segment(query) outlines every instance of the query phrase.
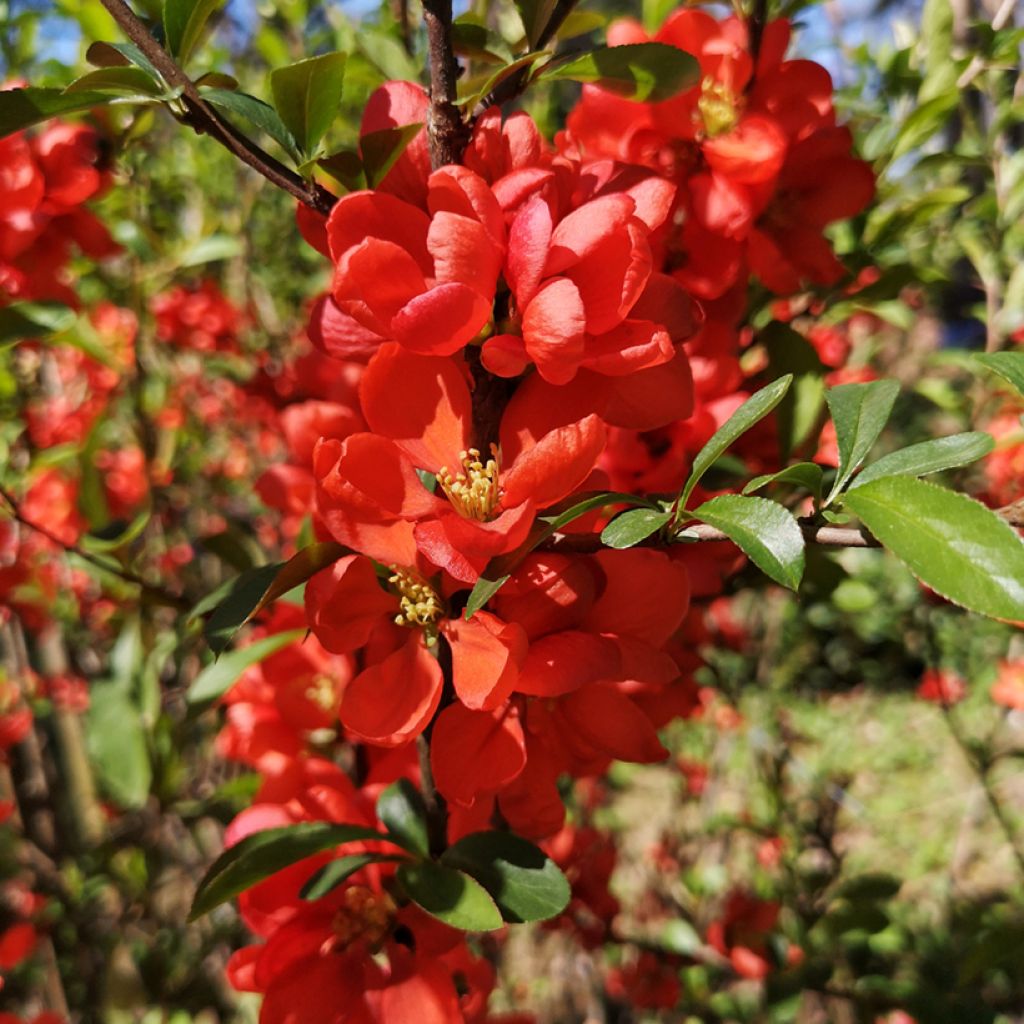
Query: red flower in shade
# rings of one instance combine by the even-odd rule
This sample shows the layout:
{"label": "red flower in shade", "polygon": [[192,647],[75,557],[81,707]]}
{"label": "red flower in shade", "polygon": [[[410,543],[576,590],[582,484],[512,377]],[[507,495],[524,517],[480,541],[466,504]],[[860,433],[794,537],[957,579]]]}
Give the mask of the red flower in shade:
{"label": "red flower in shade", "polygon": [[1024,661],[1009,661],[1005,660],[998,663],[998,676],[990,691],[992,700],[1010,709],[1019,710],[1024,709]]}
{"label": "red flower in shade", "polygon": [[945,705],[951,705],[957,703],[966,696],[967,690],[964,680],[953,671],[930,669],[924,672],[920,683],[916,690],[917,696],[928,701]]}
{"label": "red flower in shade", "polygon": [[452,355],[476,337],[491,320],[494,292],[505,250],[505,223],[500,207],[486,183],[466,168],[454,166],[439,169],[427,179],[427,211],[385,192],[361,191],[342,197],[332,209],[326,228],[331,257],[336,266],[331,295],[339,310],[382,338],[394,340],[413,351],[438,355]]}
{"label": "red flower in shade", "polygon": [[[578,487],[591,471],[604,444],[605,426],[594,413],[570,422],[527,382],[508,404],[488,457],[472,447],[471,391],[461,370],[453,361],[414,355],[393,344],[383,347],[367,368],[361,390],[363,413],[373,433],[355,434],[343,442],[323,441],[316,449],[317,511],[335,539],[386,563],[413,566],[419,553],[460,581],[473,582],[493,556],[515,549],[526,538],[537,510],[556,504]],[[440,493],[428,492],[416,470],[436,474]]]}
{"label": "red flower in shade", "polygon": [[768,954],[767,939],[776,926],[780,910],[779,903],[762,900],[739,891],[730,894],[721,918],[711,923],[706,931],[706,940],[711,947],[729,959],[738,974],[749,979],[763,979],[772,970],[773,964]]}

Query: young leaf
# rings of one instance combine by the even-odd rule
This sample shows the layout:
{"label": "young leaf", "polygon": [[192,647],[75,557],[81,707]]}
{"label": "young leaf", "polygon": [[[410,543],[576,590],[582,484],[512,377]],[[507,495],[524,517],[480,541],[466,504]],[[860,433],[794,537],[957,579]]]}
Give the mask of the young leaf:
{"label": "young leaf", "polygon": [[792,374],[787,374],[757,392],[741,405],[704,446],[694,460],[689,477],[681,493],[678,504],[680,509],[684,509],[689,496],[704,474],[737,439],[776,407],[787,392],[793,380]]}
{"label": "young leaf", "polygon": [[441,862],[448,866],[460,869],[478,881],[490,894],[506,922],[517,923],[550,919],[563,911],[569,902],[571,891],[568,881],[556,864],[532,843],[508,832],[489,831],[470,834],[460,839],[442,855]]}
{"label": "young leaf", "polygon": [[981,503],[969,497],[908,476],[891,476],[868,482],[844,496],[843,507],[855,513],[876,538],[907,565],[923,583],[952,602],[989,617],[1014,622],[1024,621],[1024,542],[1009,524]]}
{"label": "young leaf", "polygon": [[835,426],[839,456],[838,472],[825,504],[831,504],[867,456],[888,420],[899,390],[899,385],[894,381],[886,380],[843,385],[830,389],[826,396]]}
{"label": "young leaf", "polygon": [[401,778],[382,792],[377,803],[377,815],[395,841],[411,852],[425,856],[429,855],[429,842],[425,807],[421,794],[407,779]]}
{"label": "young leaf", "polygon": [[805,543],[802,531],[790,512],[776,502],[761,498],[736,495],[721,495],[705,503],[692,512],[693,516],[722,531],[741,548],[762,571],[778,583],[795,591],[799,588],[805,566]]}
{"label": "young leaf", "polygon": [[424,125],[419,122],[368,133],[360,138],[360,149],[367,187],[377,188],[409,145],[423,129]]}
{"label": "young leaf", "polygon": [[752,494],[773,483],[790,483],[795,484],[809,491],[819,501],[821,496],[822,480],[823,471],[821,467],[813,463],[801,462],[787,467],[777,472],[756,477],[749,481],[742,491],[744,495]]}
{"label": "young leaf", "polygon": [[663,43],[649,42],[599,48],[581,54],[567,61],[553,64],[545,68],[540,77],[544,79],[562,80],[567,79],[587,83],[595,83],[616,94],[637,101],[658,102],[668,99],[698,82],[700,74],[698,63],[693,56],[675,47]]}
{"label": "young leaf", "polygon": [[65,93],[61,88],[31,88],[0,90],[0,138],[11,134],[53,117],[85,111],[112,103],[115,97],[105,91]]}
{"label": "young leaf", "polygon": [[225,654],[198,674],[187,692],[186,699],[189,704],[203,703],[217,699],[233,685],[245,670],[286,645],[303,638],[305,630],[290,630],[263,638],[247,646]]}
{"label": "young leaf", "polygon": [[298,146],[295,139],[273,107],[246,93],[219,88],[202,88],[203,98],[215,106],[238,114],[245,118],[256,127],[268,135],[293,157],[298,157]]}
{"label": "young leaf", "polygon": [[358,871],[372,863],[401,861],[403,857],[396,855],[376,853],[364,853],[344,856],[333,860],[316,871],[301,887],[299,894],[303,900],[314,901],[321,898],[331,892]]}
{"label": "young leaf", "polygon": [[163,21],[167,48],[180,64],[185,65],[197,46],[204,28],[209,18],[222,4],[225,0],[165,0],[163,10]]}
{"label": "young leaf", "polygon": [[321,822],[305,822],[297,824],[264,830],[247,836],[223,852],[208,870],[199,884],[188,919],[193,920],[277,872],[306,858],[348,843],[360,841],[386,841],[386,836],[364,826]]}
{"label": "young leaf", "polygon": [[1017,390],[1020,394],[1024,395],[1024,353],[1016,352],[996,352],[998,353],[981,354],[975,355],[975,359],[983,365],[1001,376]]}
{"label": "young leaf", "polygon": [[617,549],[629,548],[639,543],[663,527],[671,517],[671,512],[667,510],[657,510],[645,507],[627,510],[616,517],[602,530],[601,540],[606,546]]}
{"label": "young leaf", "polygon": [[451,927],[466,931],[478,932],[495,930],[503,926],[501,913],[485,889],[469,875],[450,867],[428,861],[413,864],[402,864],[395,875],[409,898],[425,911]]}
{"label": "young leaf", "polygon": [[967,432],[919,443],[886,455],[870,465],[854,478],[849,487],[848,492],[860,487],[874,480],[889,476],[920,476],[968,465],[988,454],[996,446],[993,438],[985,432]]}
{"label": "young leaf", "polygon": [[297,142],[302,154],[312,155],[338,113],[342,95],[346,54],[339,52],[332,52],[275,69],[270,76],[275,108],[285,125]]}

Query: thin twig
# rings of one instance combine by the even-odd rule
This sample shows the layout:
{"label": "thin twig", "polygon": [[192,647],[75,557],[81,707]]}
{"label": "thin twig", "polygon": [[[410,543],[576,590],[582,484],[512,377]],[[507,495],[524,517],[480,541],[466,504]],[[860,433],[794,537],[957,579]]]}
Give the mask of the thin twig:
{"label": "thin twig", "polygon": [[748,28],[749,50],[752,61],[753,71],[748,87],[752,87],[755,80],[764,32],[767,22],[767,16],[768,0],[755,0],[751,14],[748,20]]}
{"label": "thin twig", "polygon": [[130,39],[146,56],[169,85],[180,88],[186,112],[181,119],[200,134],[207,134],[272,183],[319,213],[327,215],[337,198],[317,183],[305,180],[262,149],[214,111],[206,101],[190,78],[152,35],[144,24],[123,0],[101,0],[102,4]]}
{"label": "thin twig", "polygon": [[460,162],[468,137],[467,127],[456,104],[459,69],[455,58],[452,37],[452,0],[424,0],[423,12],[427,30],[430,80],[430,108],[428,116],[428,136],[433,169]]}

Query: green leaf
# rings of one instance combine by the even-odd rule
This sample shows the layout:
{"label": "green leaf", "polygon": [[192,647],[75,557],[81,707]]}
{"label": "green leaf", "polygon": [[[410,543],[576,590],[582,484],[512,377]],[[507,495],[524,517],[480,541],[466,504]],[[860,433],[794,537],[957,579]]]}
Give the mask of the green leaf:
{"label": "green leaf", "polygon": [[968,465],[983,457],[993,450],[995,443],[991,436],[983,432],[968,432],[919,443],[886,455],[867,467],[850,483],[849,492],[873,480],[889,476],[919,476]]}
{"label": "green leaf", "polygon": [[848,384],[832,388],[825,394],[835,426],[839,456],[838,472],[826,502],[830,505],[868,455],[889,418],[900,387],[895,381],[884,380],[865,383]]}
{"label": "green leaf", "polygon": [[66,93],[60,88],[32,88],[0,90],[0,138],[54,117],[86,111],[93,108],[110,104],[114,98],[108,93],[103,92],[81,93]]}
{"label": "green leaf", "polygon": [[294,157],[298,157],[298,145],[294,137],[272,106],[246,93],[218,88],[202,88],[203,99],[217,107],[240,115],[256,127],[267,134],[287,152]]}
{"label": "green leaf", "polygon": [[515,6],[520,16],[528,44],[531,49],[535,46],[547,25],[556,5],[556,0],[515,0]]}
{"label": "green leaf", "polygon": [[763,345],[768,355],[767,377],[775,379],[789,373],[793,375],[793,384],[775,412],[780,451],[783,460],[787,460],[793,451],[802,448],[818,430],[825,401],[825,368],[814,348],[807,339],[788,325],[776,321],[769,324],[757,334],[757,341]]}
{"label": "green leaf", "polygon": [[499,909],[483,887],[467,874],[443,865],[427,861],[401,865],[396,874],[397,879],[410,899],[428,913],[453,928],[472,932],[492,931],[502,927],[504,923]]}
{"label": "green leaf", "polygon": [[875,537],[929,587],[952,602],[989,617],[1014,622],[1024,621],[1024,543],[1012,527],[986,506],[965,495],[948,491],[931,483],[905,476],[892,476],[872,481],[843,496],[844,507],[856,514]]}
{"label": "green leaf", "polygon": [[164,83],[139,67],[133,66],[99,68],[85,74],[68,85],[65,90],[66,94],[101,92],[109,91],[128,95],[157,98],[169,95]]}
{"label": "green leaf", "polygon": [[1016,389],[1020,394],[1024,395],[1024,353],[1016,352],[1000,352],[996,353],[974,355],[975,360],[1002,377]]}
{"label": "green leaf", "polygon": [[693,516],[722,531],[743,550],[760,569],[776,582],[793,590],[799,589],[805,565],[805,543],[802,531],[791,513],[780,504],[763,498],[734,495],[721,495],[705,503],[692,512]]}
{"label": "green leaf", "polygon": [[625,504],[656,509],[660,508],[649,499],[620,492],[598,492],[576,501],[562,512],[541,517],[545,525],[534,529],[521,547],[515,551],[492,560],[477,581],[470,594],[464,613],[466,620],[480,610],[510,577],[515,567],[528,553],[563,527],[593,510],[616,504]]}
{"label": "green leaf", "polygon": [[346,55],[340,52],[333,52],[308,59],[274,70],[270,77],[275,107],[285,125],[297,142],[302,153],[312,156],[338,113],[342,96]]}
{"label": "green leaf", "polygon": [[331,892],[358,871],[372,863],[400,861],[406,859],[398,855],[375,853],[364,853],[344,856],[330,862],[316,871],[301,887],[299,895],[303,900],[312,901],[319,899]]}
{"label": "green leaf", "polygon": [[70,328],[76,322],[76,314],[68,307],[58,302],[19,302],[0,308],[0,344],[32,338],[38,338],[62,332]]}
{"label": "green leaf", "polygon": [[377,801],[377,816],[397,843],[411,852],[425,856],[429,855],[429,842],[425,804],[421,795],[409,780],[402,778],[385,789]]}
{"label": "green leaf", "polygon": [[348,843],[362,841],[386,841],[386,837],[372,829],[363,826],[322,822],[306,822],[298,824],[264,830],[247,836],[223,852],[208,870],[198,886],[189,917],[192,921],[277,872],[306,858]]}
{"label": "green leaf", "polygon": [[601,534],[601,542],[611,548],[622,549],[631,547],[639,543],[666,525],[671,517],[670,510],[657,510],[644,507],[627,510],[619,515],[606,525]]}
{"label": "green leaf", "polygon": [[793,380],[793,375],[787,374],[760,390],[740,406],[709,440],[694,459],[690,475],[681,493],[678,504],[680,509],[684,509],[689,496],[704,474],[737,439],[774,409],[786,394]]}
{"label": "green leaf", "polygon": [[939,132],[958,105],[959,93],[954,87],[916,106],[900,127],[895,144],[889,156],[889,162],[922,145]]}
{"label": "green leaf", "polygon": [[513,61],[495,70],[492,75],[485,80],[482,85],[477,81],[461,88],[459,98],[455,104],[461,108],[468,107],[471,111],[478,102],[495,90],[504,80],[525,68],[529,68],[542,59],[551,56],[547,51],[537,51],[525,54]]}
{"label": "green leaf", "polygon": [[579,55],[569,60],[546,67],[539,77],[551,80],[570,80],[597,84],[611,92],[636,101],[661,102],[698,83],[700,75],[699,65],[693,56],[673,46],[661,43],[650,42],[599,48]]}
{"label": "green leaf", "polygon": [[360,138],[360,149],[367,187],[373,189],[377,188],[409,145],[425,127],[421,122],[368,133]]}
{"label": "green leaf", "polygon": [[161,77],[156,68],[145,54],[134,43],[111,43],[99,41],[91,44],[86,51],[86,61],[94,66],[104,68],[133,65],[145,71],[155,80],[160,81]]}
{"label": "green leaf", "polygon": [[164,0],[163,13],[166,47],[181,65],[186,64],[197,46],[204,28],[211,15],[223,4],[224,0]]}
{"label": "green leaf", "polygon": [[146,733],[140,712],[132,699],[129,689],[122,680],[106,680],[90,686],[90,704],[86,719],[87,747],[102,788],[118,806],[135,810],[144,806],[148,798],[152,781],[152,769]]}
{"label": "green leaf", "polygon": [[517,923],[550,919],[563,911],[568,904],[571,894],[569,883],[557,865],[536,846],[528,841],[508,832],[489,831],[466,835],[442,854],[442,864],[462,870],[482,885],[493,899],[506,922]]}
{"label": "green leaf", "polygon": [[774,473],[761,475],[750,480],[743,489],[743,495],[748,495],[775,483],[791,483],[803,488],[810,492],[819,501],[821,496],[823,471],[821,467],[813,463],[807,462],[799,462]]}
{"label": "green leaf", "polygon": [[506,64],[515,58],[508,46],[500,36],[490,31],[482,19],[477,15],[467,12],[454,20],[452,27],[452,40],[455,53],[490,63]]}
{"label": "green leaf", "polygon": [[198,674],[187,692],[186,698],[189,704],[205,703],[219,698],[234,684],[244,671],[288,644],[302,639],[306,631],[297,629],[271,635],[246,646],[225,654]]}

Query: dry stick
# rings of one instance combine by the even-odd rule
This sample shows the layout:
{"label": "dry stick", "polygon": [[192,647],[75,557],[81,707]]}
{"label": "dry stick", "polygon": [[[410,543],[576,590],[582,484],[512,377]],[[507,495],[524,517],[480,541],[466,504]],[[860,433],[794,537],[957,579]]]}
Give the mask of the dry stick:
{"label": "dry stick", "polygon": [[196,85],[153,36],[124,0],[101,0],[102,4],[135,45],[142,51],[170,86],[180,88],[186,111],[182,119],[200,134],[207,134],[268,180],[317,212],[327,215],[336,201],[336,197],[317,183],[305,180],[262,149],[215,112],[203,98]]}

